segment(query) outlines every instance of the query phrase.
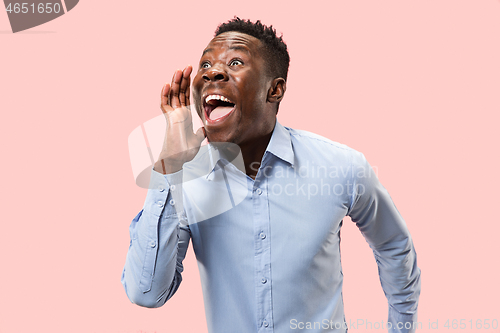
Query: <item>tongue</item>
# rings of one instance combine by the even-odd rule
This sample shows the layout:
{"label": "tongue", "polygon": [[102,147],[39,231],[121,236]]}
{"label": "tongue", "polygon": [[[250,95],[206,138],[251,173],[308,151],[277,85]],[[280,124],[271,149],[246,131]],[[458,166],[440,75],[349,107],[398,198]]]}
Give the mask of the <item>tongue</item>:
{"label": "tongue", "polygon": [[230,113],[234,108],[234,106],[219,106],[212,110],[212,111],[210,114],[210,118],[211,120],[215,120],[224,116]]}

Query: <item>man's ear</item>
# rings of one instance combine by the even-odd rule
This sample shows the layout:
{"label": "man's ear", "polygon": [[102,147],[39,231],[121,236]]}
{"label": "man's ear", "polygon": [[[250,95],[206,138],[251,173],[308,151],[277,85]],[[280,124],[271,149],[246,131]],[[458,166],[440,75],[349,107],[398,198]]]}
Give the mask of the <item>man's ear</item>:
{"label": "man's ear", "polygon": [[283,98],[284,94],[286,90],[286,82],[283,78],[279,77],[280,78],[275,78],[271,83],[271,87],[270,87],[268,92],[267,101],[271,103],[279,103]]}

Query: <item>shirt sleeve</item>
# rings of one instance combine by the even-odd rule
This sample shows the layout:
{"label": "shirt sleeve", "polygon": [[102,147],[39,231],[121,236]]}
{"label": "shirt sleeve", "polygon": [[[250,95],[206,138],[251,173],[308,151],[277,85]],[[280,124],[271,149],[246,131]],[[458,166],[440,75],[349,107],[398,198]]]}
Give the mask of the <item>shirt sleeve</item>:
{"label": "shirt sleeve", "polygon": [[163,175],[153,170],[146,200],[142,209],[137,216],[133,219],[129,229],[130,233],[130,243],[121,279],[127,295],[131,302],[144,307],[158,307],[163,305],[167,300],[171,298],[178,288],[182,279],[181,274],[183,270],[182,262],[186,254],[190,237],[190,231],[186,221],[186,217],[182,204],[182,171],[169,175]]}
{"label": "shirt sleeve", "polygon": [[362,154],[356,152],[353,157],[352,164],[352,184],[351,203],[348,214],[358,227],[373,251],[378,267],[381,284],[389,304],[388,328],[389,332],[408,333],[414,332],[417,325],[417,310],[420,291],[420,270],[417,266],[417,257],[410,234],[404,221],[394,204],[386,189],[381,185],[373,170]]}

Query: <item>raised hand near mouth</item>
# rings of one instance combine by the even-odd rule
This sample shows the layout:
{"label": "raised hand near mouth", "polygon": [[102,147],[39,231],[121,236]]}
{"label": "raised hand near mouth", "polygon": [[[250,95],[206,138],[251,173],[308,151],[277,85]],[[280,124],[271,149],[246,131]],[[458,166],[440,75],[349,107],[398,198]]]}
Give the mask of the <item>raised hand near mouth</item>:
{"label": "raised hand near mouth", "polygon": [[194,134],[191,112],[188,107],[190,106],[190,77],[192,70],[192,66],[188,66],[182,71],[176,70],[173,76],[171,84],[165,84],[161,93],[161,102],[160,107],[166,118],[167,127],[162,150],[157,162],[155,163],[154,170],[163,174],[168,174],[176,172],[182,169],[183,164],[193,159],[206,135],[203,126]]}

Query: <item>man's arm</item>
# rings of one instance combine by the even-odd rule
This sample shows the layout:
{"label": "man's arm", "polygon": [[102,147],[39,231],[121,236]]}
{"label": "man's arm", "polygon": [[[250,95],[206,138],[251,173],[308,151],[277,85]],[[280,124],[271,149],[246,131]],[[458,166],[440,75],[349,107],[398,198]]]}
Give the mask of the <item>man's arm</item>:
{"label": "man's arm", "polygon": [[122,277],[122,281],[128,297],[132,302],[145,307],[158,307],[162,305],[175,293],[179,286],[183,269],[182,263],[187,251],[190,235],[183,206],[182,181],[182,166],[196,155],[205,136],[203,127],[194,134],[189,104],[191,66],[187,66],[183,71],[178,70],[174,73],[171,85],[167,84],[162,88],[160,107],[166,119],[167,127],[162,150],[152,172],[147,198],[142,211],[135,217],[130,226],[130,244]]}
{"label": "man's arm", "polygon": [[[141,306],[150,307],[158,307],[163,305],[167,300],[171,298],[178,288],[182,279],[181,274],[183,270],[182,262],[186,254],[189,242],[190,232],[185,223],[185,215],[182,209],[182,198],[176,200],[182,191],[181,184],[176,178],[182,177],[182,171],[174,174],[165,176],[153,171],[147,197],[143,209],[133,220],[130,226],[130,244],[121,280],[127,295],[132,302]],[[180,185],[170,185],[176,183]]]}
{"label": "man's arm", "polygon": [[410,234],[404,221],[395,206],[387,191],[379,182],[373,170],[361,153],[356,152],[353,157],[352,167],[353,183],[351,206],[348,213],[356,224],[372,249],[378,266],[381,284],[389,303],[389,310],[388,327],[392,326],[391,332],[414,333],[417,322],[417,310],[420,291],[420,270],[417,266],[416,254]]}

